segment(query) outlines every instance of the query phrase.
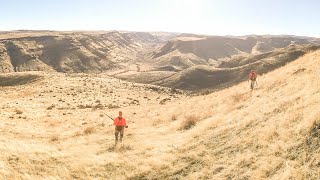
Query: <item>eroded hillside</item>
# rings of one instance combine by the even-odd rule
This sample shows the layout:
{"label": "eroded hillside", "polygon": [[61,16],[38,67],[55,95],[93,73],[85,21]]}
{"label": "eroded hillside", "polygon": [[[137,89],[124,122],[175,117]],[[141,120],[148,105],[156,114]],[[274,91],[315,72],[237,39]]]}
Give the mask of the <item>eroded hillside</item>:
{"label": "eroded hillside", "polygon": [[121,32],[117,31],[103,32],[65,32],[43,31],[16,31],[0,33],[0,72],[42,71],[49,72],[80,73],[98,73],[105,74],[128,81],[139,83],[151,84],[196,92],[208,90],[216,90],[234,85],[245,80],[250,69],[254,69],[260,74],[266,73],[297,59],[307,53],[319,49],[320,40],[316,38],[291,36],[273,36],[269,35],[259,36],[254,35],[237,37],[233,36],[210,36],[186,34],[166,33],[131,32]]}
{"label": "eroded hillside", "polygon": [[173,35],[167,34],[159,36],[155,34],[135,32],[123,32],[113,31],[111,32],[31,32],[9,33],[1,35],[0,44],[0,72],[42,71],[52,71],[72,73],[78,72],[93,73],[97,73],[118,68],[122,68],[127,63],[136,60],[139,53],[155,46],[160,45]]}
{"label": "eroded hillside", "polygon": [[127,71],[116,75],[116,77],[130,81],[144,83],[148,83],[191,91],[215,90],[231,86],[246,79],[248,74],[251,69],[255,69],[260,74],[266,73],[297,59],[306,53],[319,49],[319,39],[315,38],[288,36],[253,36],[237,37],[215,36],[185,35],[184,34],[172,39],[160,48],[152,52],[152,53],[146,61],[150,68],[143,71]]}

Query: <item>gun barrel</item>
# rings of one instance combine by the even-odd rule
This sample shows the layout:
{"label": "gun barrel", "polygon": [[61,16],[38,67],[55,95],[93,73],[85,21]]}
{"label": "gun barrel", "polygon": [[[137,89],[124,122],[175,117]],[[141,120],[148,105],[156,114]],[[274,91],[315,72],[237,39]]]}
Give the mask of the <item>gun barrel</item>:
{"label": "gun barrel", "polygon": [[113,122],[114,120],[114,119],[110,117],[110,116],[106,114]]}

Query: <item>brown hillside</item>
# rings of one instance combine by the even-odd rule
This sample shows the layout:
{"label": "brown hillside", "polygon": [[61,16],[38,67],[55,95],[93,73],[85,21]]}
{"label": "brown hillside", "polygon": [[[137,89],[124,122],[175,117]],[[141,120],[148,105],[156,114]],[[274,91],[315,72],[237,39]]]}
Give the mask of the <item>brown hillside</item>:
{"label": "brown hillside", "polygon": [[263,53],[278,48],[283,48],[287,47],[292,44],[301,45],[311,44],[320,42],[318,39],[309,40],[301,37],[289,36],[281,36],[277,37],[271,36],[256,36],[236,37],[216,36],[196,37],[198,36],[193,37],[187,36],[189,37],[177,37],[170,41],[166,44],[160,49],[156,52],[154,52],[154,58],[157,58],[173,51],[177,50],[184,54],[191,53],[203,59],[209,60],[210,59],[217,59],[229,57],[239,54]]}
{"label": "brown hillside", "polygon": [[81,32],[29,31],[18,31],[4,32],[0,34],[0,72],[44,71],[49,72],[80,73],[98,73],[107,74],[127,81],[158,85],[194,91],[206,89],[217,89],[233,85],[245,79],[248,69],[253,68],[261,73],[265,73],[296,59],[310,50],[317,49],[320,42],[318,38],[290,36],[273,36],[269,35],[261,36],[252,35],[239,37],[233,36],[211,36],[157,32],[125,32],[113,31]]}
{"label": "brown hillside", "polygon": [[[0,87],[1,129],[0,179],[202,179],[319,179],[320,148],[319,144],[320,74],[320,50],[304,55],[282,67],[259,77],[259,85],[254,91],[250,91],[247,82],[204,96],[186,96],[168,88],[126,82],[103,75],[81,74],[44,73],[44,78],[31,84],[26,84],[18,86]],[[118,146],[114,147],[114,127],[106,114],[115,118],[119,109],[123,111],[129,126],[125,131],[124,142]],[[16,75],[21,73],[11,73]]]}
{"label": "brown hillside", "polygon": [[149,33],[121,32],[114,31],[110,32],[48,32],[44,33],[36,32],[24,32],[16,33],[12,32],[2,35],[0,39],[0,72],[43,71],[74,72],[101,72],[116,68],[121,68],[121,63],[136,60],[137,53],[156,45],[162,44],[165,39],[172,37],[169,35],[154,35]]}
{"label": "brown hillside", "polygon": [[287,63],[297,59],[299,57],[310,51],[315,50],[320,48],[320,46],[311,46],[307,47],[296,47],[282,50],[278,52],[274,52],[255,56],[247,58],[242,61],[230,61],[223,64],[218,68],[213,68],[209,66],[196,66],[186,69],[171,76],[163,80],[157,82],[154,84],[165,86],[194,91],[204,89],[219,89],[224,87],[228,87],[235,84],[247,79],[247,77],[251,69],[254,69],[260,74],[266,73],[286,64]]}
{"label": "brown hillside", "polygon": [[43,75],[42,75],[38,73],[33,73],[27,72],[29,73],[10,74],[12,73],[6,74],[0,74],[0,87],[3,86],[13,86],[27,84],[34,82],[43,78]]}

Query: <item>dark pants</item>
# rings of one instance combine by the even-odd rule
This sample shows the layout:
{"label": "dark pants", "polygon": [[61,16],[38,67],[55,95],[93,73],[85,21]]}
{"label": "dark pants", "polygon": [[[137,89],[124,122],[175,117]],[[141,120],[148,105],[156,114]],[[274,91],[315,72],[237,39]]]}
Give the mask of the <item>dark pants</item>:
{"label": "dark pants", "polygon": [[118,137],[120,132],[120,142],[122,142],[124,131],[124,127],[122,126],[116,126],[115,129],[115,141],[118,142]]}
{"label": "dark pants", "polygon": [[251,86],[250,86],[252,90],[253,90],[256,83],[256,82],[255,78],[253,81],[251,78]]}

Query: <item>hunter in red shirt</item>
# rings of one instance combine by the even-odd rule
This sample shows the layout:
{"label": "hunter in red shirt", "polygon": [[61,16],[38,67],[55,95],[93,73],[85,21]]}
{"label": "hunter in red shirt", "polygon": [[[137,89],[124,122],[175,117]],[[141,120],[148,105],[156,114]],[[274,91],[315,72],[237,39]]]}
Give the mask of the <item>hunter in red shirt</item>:
{"label": "hunter in red shirt", "polygon": [[120,142],[122,142],[124,131],[124,127],[127,127],[125,118],[122,117],[122,113],[123,112],[119,111],[119,116],[114,120],[115,132],[115,141],[116,145],[118,142],[118,138],[120,132]]}
{"label": "hunter in red shirt", "polygon": [[253,70],[251,70],[251,72],[249,74],[249,80],[247,81],[251,80],[251,85],[250,86],[251,90],[253,90],[255,85],[256,83],[257,85],[257,80],[256,82],[257,77],[257,73]]}

